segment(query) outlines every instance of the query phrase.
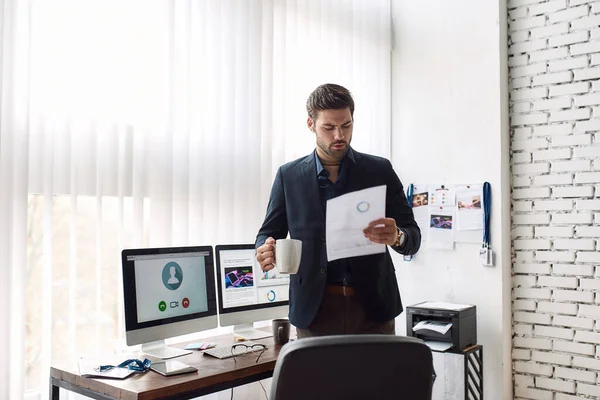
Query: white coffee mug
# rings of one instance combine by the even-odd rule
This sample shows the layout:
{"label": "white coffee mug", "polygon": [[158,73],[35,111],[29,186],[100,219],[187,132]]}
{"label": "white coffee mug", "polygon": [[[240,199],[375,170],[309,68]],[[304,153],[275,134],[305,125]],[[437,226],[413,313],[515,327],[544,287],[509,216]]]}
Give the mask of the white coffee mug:
{"label": "white coffee mug", "polygon": [[276,260],[275,265],[280,273],[285,274],[294,274],[298,272],[301,258],[302,246],[302,241],[295,239],[279,239],[276,241],[275,252],[275,258]]}

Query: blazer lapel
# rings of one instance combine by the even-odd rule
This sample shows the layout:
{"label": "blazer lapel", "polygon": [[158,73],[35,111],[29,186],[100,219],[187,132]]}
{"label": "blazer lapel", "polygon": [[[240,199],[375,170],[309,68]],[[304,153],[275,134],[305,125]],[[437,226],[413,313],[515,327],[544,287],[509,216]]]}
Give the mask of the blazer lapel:
{"label": "blazer lapel", "polygon": [[347,183],[347,192],[353,192],[359,190],[365,189],[365,185],[369,182],[368,171],[365,171],[361,164],[362,160],[361,154],[353,149],[354,162],[351,166],[351,171],[350,171]]}
{"label": "blazer lapel", "polygon": [[305,188],[307,200],[306,204],[313,204],[318,205],[316,210],[324,219],[325,211],[321,205],[318,183],[316,174],[315,153],[313,152],[305,159],[301,167],[302,171],[301,182],[301,187]]}

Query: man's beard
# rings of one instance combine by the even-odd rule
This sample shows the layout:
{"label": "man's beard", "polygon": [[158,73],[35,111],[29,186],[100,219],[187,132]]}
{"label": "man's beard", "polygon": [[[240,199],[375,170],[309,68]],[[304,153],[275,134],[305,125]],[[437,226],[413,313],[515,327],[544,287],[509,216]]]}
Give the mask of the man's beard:
{"label": "man's beard", "polygon": [[[328,146],[320,140],[317,140],[317,145],[325,154],[334,159],[338,161],[342,160],[346,154],[349,148],[349,143],[342,141],[335,142]],[[334,150],[332,147],[337,144],[343,144],[346,146],[340,150]]]}

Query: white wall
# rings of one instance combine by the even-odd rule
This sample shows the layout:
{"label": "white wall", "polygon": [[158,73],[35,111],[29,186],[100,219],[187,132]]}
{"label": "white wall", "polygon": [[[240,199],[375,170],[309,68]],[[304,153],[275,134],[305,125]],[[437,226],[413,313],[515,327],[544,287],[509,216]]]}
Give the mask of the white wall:
{"label": "white wall", "polygon": [[553,1],[531,0],[512,0],[508,3],[510,44],[509,53],[510,78],[513,191],[513,234],[515,254],[514,273],[514,350],[515,394],[518,398],[537,399],[541,398],[572,399],[588,396],[600,399],[600,296],[600,250],[600,213],[600,62],[600,1],[588,0]]}
{"label": "white wall", "polygon": [[[502,1],[462,0],[458,1],[440,0],[417,1],[413,0],[397,0],[392,3],[394,49],[392,68],[392,162],[403,183],[474,183],[488,181],[492,186],[492,244],[496,254],[496,266],[489,269],[478,263],[479,246],[475,244],[457,244],[454,251],[429,250],[424,247],[411,262],[403,262],[399,256],[394,259],[404,306],[427,300],[475,304],[477,308],[478,342],[484,346],[484,395],[489,400],[512,398],[510,295],[510,194],[507,121],[506,4]],[[405,313],[397,319],[399,335],[405,332]]]}

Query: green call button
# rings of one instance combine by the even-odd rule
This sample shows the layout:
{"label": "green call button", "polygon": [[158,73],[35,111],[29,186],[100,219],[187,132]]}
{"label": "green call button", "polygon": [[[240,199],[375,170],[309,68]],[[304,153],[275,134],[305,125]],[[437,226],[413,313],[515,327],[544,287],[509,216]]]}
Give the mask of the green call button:
{"label": "green call button", "polygon": [[167,306],[166,302],[164,301],[160,301],[158,305],[159,310],[162,312],[164,312],[166,310]]}

